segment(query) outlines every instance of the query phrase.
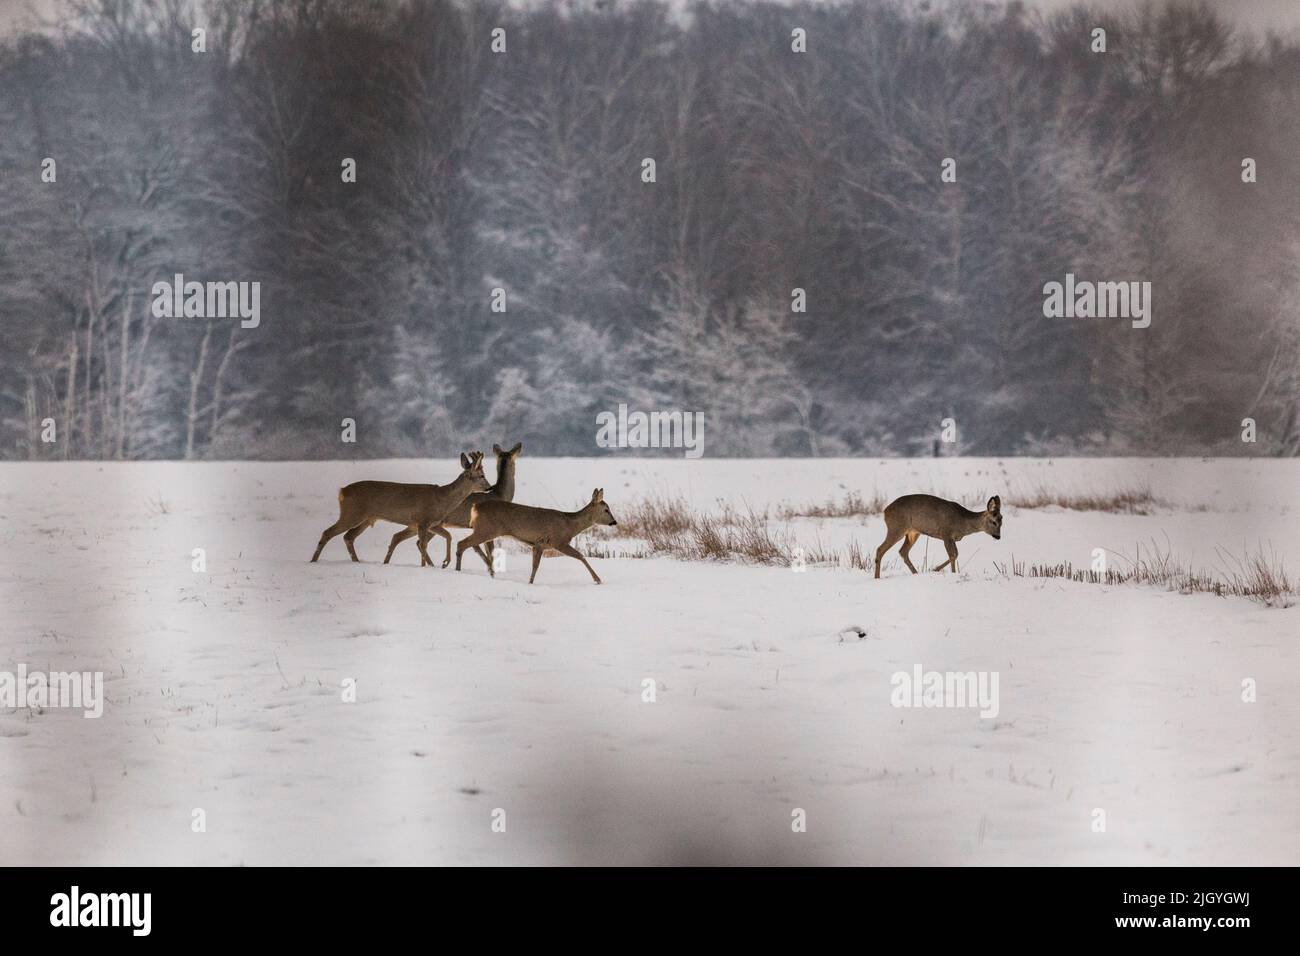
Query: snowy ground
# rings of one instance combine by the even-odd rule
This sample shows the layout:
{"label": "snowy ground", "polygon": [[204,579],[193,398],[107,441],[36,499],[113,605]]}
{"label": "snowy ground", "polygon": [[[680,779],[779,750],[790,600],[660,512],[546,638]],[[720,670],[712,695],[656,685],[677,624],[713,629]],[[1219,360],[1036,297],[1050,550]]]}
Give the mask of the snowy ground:
{"label": "snowy ground", "polygon": [[[987,460],[822,461],[532,460],[519,463],[517,501],[575,508],[600,484],[611,506],[652,493],[681,493],[704,509],[723,499],[752,508],[928,490],[975,504],[988,495],[1048,489],[1079,494],[1146,485],[1175,506],[1147,516],[1007,509],[1002,541],[980,536],[962,542],[961,574],[909,576],[894,557],[880,582],[861,572],[596,558],[600,587],[571,558],[547,558],[533,587],[522,553],[493,581],[471,553],[462,572],[419,568],[413,541],[388,568],[380,565],[391,525],[365,534],[354,566],[337,538],[316,566],[306,563],[321,530],[336,518],[336,487],[357,478],[449,481],[452,462],[1,465],[0,669],[103,670],[107,703],[98,721],[67,710],[0,709],[0,864],[720,863],[1043,864],[1300,864],[1300,608],[1267,609],[1246,600],[999,576],[992,564],[1014,558],[1087,566],[1095,546],[1123,553],[1153,539],[1185,562],[1219,570],[1217,550],[1273,549],[1295,577],[1300,570],[1300,462]],[[987,720],[974,710],[891,707],[891,674],[923,669],[998,672],[1000,714]],[[800,542],[876,548],[884,522],[871,519],[797,520],[788,528]],[[1258,702],[1241,702],[1244,678],[1258,681]],[[192,548],[206,549],[207,572],[192,571]],[[355,678],[357,703],[343,703],[340,685]],[[807,833],[791,832],[794,809],[806,811]],[[205,810],[206,833],[191,832],[193,809]],[[656,681],[657,701],[642,702],[643,680]],[[505,810],[506,832],[491,829],[495,809]],[[1095,809],[1105,810],[1105,833],[1094,832]]]}

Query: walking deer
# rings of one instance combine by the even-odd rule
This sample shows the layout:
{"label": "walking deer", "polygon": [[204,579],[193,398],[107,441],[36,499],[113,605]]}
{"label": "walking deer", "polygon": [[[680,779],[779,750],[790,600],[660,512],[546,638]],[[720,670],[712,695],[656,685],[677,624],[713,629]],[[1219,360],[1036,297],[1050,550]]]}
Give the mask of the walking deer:
{"label": "walking deer", "polygon": [[431,533],[424,531],[442,520],[470,494],[487,490],[490,486],[482,471],[483,453],[477,451],[460,455],[461,474],[447,485],[416,484],[379,481],[359,481],[343,487],[338,493],[340,518],[323,532],[311,561],[316,562],[327,542],[341,533],[353,562],[360,561],[353,546],[355,539],[380,519],[421,529],[418,544],[423,559],[421,564],[433,564],[428,558],[426,547]]}
{"label": "walking deer", "polygon": [[885,508],[884,516],[887,527],[886,539],[876,551],[874,578],[879,578],[882,558],[900,539],[906,539],[900,551],[901,557],[913,574],[918,573],[908,554],[916,539],[922,534],[942,540],[949,558],[934,570],[939,571],[950,564],[953,573],[957,572],[957,541],[966,536],[983,531],[1000,540],[1002,520],[1000,497],[994,496],[989,499],[984,512],[971,511],[957,503],[926,494],[913,494],[898,498]]}
{"label": "walking deer", "polygon": [[[549,548],[579,560],[590,573],[596,585],[602,581],[582,554],[569,543],[573,537],[597,524],[612,526],[618,525],[603,497],[603,489],[596,488],[587,506],[575,512],[533,507],[497,500],[488,500],[476,504],[471,508],[470,526],[473,532],[457,545],[456,570],[460,572],[463,553],[469,548],[500,537],[510,537],[532,547],[532,572],[529,579],[530,585],[534,582],[543,553]],[[494,569],[489,561],[489,571],[494,577]]]}
{"label": "walking deer", "polygon": [[[432,533],[444,538],[446,543],[446,554],[441,567],[446,568],[450,564],[452,539],[447,527],[469,528],[471,509],[473,505],[486,500],[512,501],[515,488],[515,462],[522,449],[522,443],[518,443],[508,451],[503,451],[500,446],[494,444],[493,449],[497,459],[497,480],[487,491],[472,494],[458,505],[438,524],[429,529]],[[396,547],[403,541],[417,534],[420,528],[413,525],[393,534],[384,563],[388,564]],[[473,549],[491,569],[494,544],[489,540],[485,545],[486,553],[476,545]],[[422,554],[421,561],[422,567],[427,561]]]}

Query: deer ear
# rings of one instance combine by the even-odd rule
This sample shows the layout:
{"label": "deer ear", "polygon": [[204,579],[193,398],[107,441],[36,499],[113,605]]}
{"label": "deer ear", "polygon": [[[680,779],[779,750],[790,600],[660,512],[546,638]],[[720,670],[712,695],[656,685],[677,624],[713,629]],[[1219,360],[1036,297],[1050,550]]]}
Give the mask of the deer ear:
{"label": "deer ear", "polygon": [[493,444],[492,449],[493,453],[497,455],[502,455],[503,452],[499,444]]}
{"label": "deer ear", "polygon": [[600,501],[601,490],[597,488],[592,491],[591,501],[593,502]]}
{"label": "deer ear", "polygon": [[989,499],[987,506],[987,510],[992,513],[1000,513],[1000,497],[995,495]]}
{"label": "deer ear", "polygon": [[460,458],[460,462],[463,469],[469,469],[471,466],[471,462],[469,458],[465,453],[461,453]]}
{"label": "deer ear", "polygon": [[516,455],[520,453],[522,449],[522,442],[518,442],[510,451],[509,454]]}

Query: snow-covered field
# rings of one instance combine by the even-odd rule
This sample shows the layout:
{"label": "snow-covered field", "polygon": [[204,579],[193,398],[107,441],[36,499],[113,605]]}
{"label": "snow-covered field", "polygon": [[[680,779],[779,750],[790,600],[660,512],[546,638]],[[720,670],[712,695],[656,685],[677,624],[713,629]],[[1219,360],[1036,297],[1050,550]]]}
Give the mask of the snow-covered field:
{"label": "snow-covered field", "polygon": [[[380,565],[392,526],[378,526],[357,541],[364,564],[350,563],[340,537],[309,565],[318,533],[337,517],[336,488],[360,477],[443,482],[454,477],[452,462],[1,464],[0,669],[104,671],[106,704],[99,720],[65,709],[0,708],[0,864],[749,863],[922,864],[1300,864],[1300,608],[1270,609],[1243,599],[1000,576],[995,560],[1090,563],[1094,547],[1125,555],[1153,540],[1185,563],[1218,571],[1223,555],[1264,547],[1300,573],[1300,461],[1098,460],[691,461],[655,459],[531,460],[524,449],[516,501],[573,509],[601,485],[612,508],[651,494],[680,494],[704,510],[723,500],[757,509],[926,490],[979,505],[989,493],[1091,493],[1143,486],[1174,505],[1146,516],[1007,507],[1002,541],[980,535],[961,542],[961,574],[906,574],[894,551],[881,581],[859,571],[595,558],[600,588],[572,558],[548,557],[532,587],[521,551],[494,581],[471,553],[462,572],[419,568],[414,541],[403,544],[392,566]],[[997,672],[999,712],[893,707],[891,675],[923,670]],[[884,528],[879,517],[792,521],[787,530],[806,545],[877,547]],[[1244,679],[1257,681],[1257,701],[1242,702]],[[206,571],[193,571],[193,549],[205,549]],[[912,552],[936,565],[942,546]],[[356,703],[342,700],[346,680],[356,680]],[[791,830],[795,810],[806,814],[806,833]],[[204,810],[205,833],[192,830],[195,809]]]}

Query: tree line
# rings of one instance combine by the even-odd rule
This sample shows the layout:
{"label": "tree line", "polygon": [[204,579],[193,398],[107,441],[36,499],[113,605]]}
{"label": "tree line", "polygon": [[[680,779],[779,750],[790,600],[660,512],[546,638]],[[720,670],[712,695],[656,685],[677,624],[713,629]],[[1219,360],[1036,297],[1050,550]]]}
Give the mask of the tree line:
{"label": "tree line", "polygon": [[[1297,454],[1300,436],[1300,44],[1236,32],[1207,5],[1153,4],[1103,14],[1080,6],[1045,16],[1018,3],[937,5],[890,0],[671,6],[603,0],[528,7],[448,0],[73,0],[57,22],[0,44],[0,456],[10,458],[307,458],[432,456],[522,439],[534,454],[596,455],[596,416],[619,406],[703,413],[708,455],[928,455],[945,419],[954,419],[957,454]],[[1044,317],[1043,286],[1070,273],[1090,280],[1151,282],[1152,324]],[[262,322],[155,317],[150,288],[173,277],[260,282]],[[356,443],[340,442],[341,419],[354,419]],[[1245,418],[1257,422],[1257,443],[1242,443]],[[42,422],[54,420],[58,441],[42,442]]]}

